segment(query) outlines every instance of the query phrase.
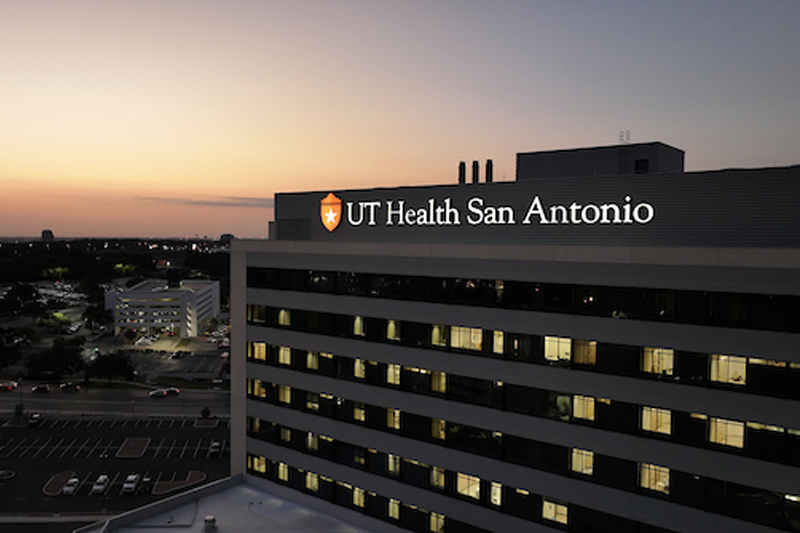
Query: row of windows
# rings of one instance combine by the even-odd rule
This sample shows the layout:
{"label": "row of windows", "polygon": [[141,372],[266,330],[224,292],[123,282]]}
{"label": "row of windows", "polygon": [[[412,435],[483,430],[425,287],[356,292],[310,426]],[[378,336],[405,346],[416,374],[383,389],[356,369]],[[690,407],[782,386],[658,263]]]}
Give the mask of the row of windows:
{"label": "row of windows", "polygon": [[[351,444],[312,432],[302,431],[248,416],[247,424],[248,436],[322,457],[346,465],[381,475],[394,478],[413,485],[443,491],[454,496],[462,496],[493,507],[503,508],[503,485],[495,481],[482,479],[468,473],[448,471],[442,467],[424,464],[414,459]],[[647,491],[668,494],[670,473],[669,468],[648,463],[638,463],[639,487]],[[594,471],[595,452],[572,447],[570,457],[570,470],[582,476],[592,476]]]}
{"label": "row of windows", "polygon": [[682,351],[664,347],[640,347],[555,336],[541,336],[486,329],[469,326],[454,326],[276,308],[259,305],[247,305],[247,319],[250,324],[286,328],[299,331],[439,350],[452,351],[519,362],[566,367],[608,374],[656,379],[685,384],[715,387],[785,398],[800,399],[800,363],[790,363],[724,354],[706,354]]}
{"label": "row of windows", "polygon": [[[259,476],[375,518],[393,523],[407,530],[423,533],[490,533],[490,531],[436,512],[423,509],[416,505],[380,495],[343,481],[334,480],[326,476],[258,455],[247,454],[247,473]],[[493,494],[504,502],[505,512],[516,517],[578,533],[598,533],[624,531],[632,533],[669,533],[667,530],[647,525],[579,506],[571,505],[534,494],[524,489],[505,487],[494,484]],[[455,482],[460,493],[469,499],[481,481],[472,476],[462,474]]]}
{"label": "row of windows", "polygon": [[484,406],[559,421],[593,425],[599,429],[662,438],[697,447],[710,447],[717,450],[734,451],[748,456],[779,463],[800,465],[800,431],[752,421],[746,422],[649,406],[643,406],[584,395],[533,388],[495,380],[473,378],[420,368],[296,349],[285,346],[274,346],[259,342],[248,342],[247,360],[278,366],[286,366],[298,371],[315,373],[338,379],[360,381],[377,386],[396,388],[413,393],[438,396],[448,400]]}
{"label": "row of windows", "polygon": [[[595,483],[595,473],[604,478],[627,476],[632,479],[624,486],[616,485],[617,488],[665,498],[677,503],[792,531],[800,530],[800,497],[781,494],[670,470],[662,465],[621,460],[578,448],[567,448],[568,474]],[[317,456],[347,466],[397,480],[418,487],[439,492],[503,512],[515,515],[513,502],[509,507],[506,496],[509,492],[522,490],[488,479],[484,479],[467,472],[456,472],[391,453],[355,445],[312,432],[291,428],[248,416],[247,424],[248,436]]]}
{"label": "row of windows", "polygon": [[546,312],[730,327],[774,331],[800,332],[800,297],[794,296],[733,293],[664,289],[632,288],[460,278],[447,278],[306,270],[295,270],[248,267],[247,272],[247,287],[328,293],[344,295],[540,311]]}

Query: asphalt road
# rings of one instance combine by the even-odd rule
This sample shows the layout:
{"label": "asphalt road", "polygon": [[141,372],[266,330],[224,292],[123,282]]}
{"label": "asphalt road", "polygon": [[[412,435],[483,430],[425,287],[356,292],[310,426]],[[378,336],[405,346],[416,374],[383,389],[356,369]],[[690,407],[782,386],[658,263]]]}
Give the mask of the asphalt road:
{"label": "asphalt road", "polygon": [[228,391],[183,389],[179,395],[160,398],[151,398],[148,394],[150,389],[143,388],[127,389],[85,389],[78,392],[63,392],[54,386],[49,393],[31,393],[31,383],[22,382],[17,391],[0,391],[0,412],[12,412],[17,404],[22,402],[26,412],[91,413],[107,413],[135,415],[180,416],[199,416],[204,406],[208,407],[214,416],[227,416],[230,411],[230,395]]}

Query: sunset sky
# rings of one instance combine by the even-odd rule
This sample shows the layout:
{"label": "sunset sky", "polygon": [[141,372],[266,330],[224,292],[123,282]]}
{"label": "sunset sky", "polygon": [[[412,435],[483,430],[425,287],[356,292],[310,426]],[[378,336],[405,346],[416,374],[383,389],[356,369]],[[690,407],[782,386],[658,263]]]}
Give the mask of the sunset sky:
{"label": "sunset sky", "polygon": [[511,1],[303,1],[202,1],[198,0],[76,1],[0,0],[0,236],[37,236],[47,227],[58,237],[189,237],[232,233],[238,237],[266,237],[272,195],[277,192],[449,183],[456,182],[458,161],[494,159],[495,180],[513,180],[516,152],[617,144],[621,130],[630,131],[631,142],[661,141],[685,150],[687,170],[800,164],[800,2],[795,0]]}

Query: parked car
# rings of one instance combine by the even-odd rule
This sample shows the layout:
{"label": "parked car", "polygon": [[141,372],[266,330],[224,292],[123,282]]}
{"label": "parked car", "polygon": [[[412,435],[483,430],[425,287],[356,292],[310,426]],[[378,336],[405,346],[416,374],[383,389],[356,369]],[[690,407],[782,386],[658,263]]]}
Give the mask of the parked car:
{"label": "parked car", "polygon": [[27,423],[28,427],[38,427],[40,424],[42,420],[40,414],[36,413],[34,413],[29,416],[28,421]]}
{"label": "parked car", "polygon": [[8,380],[10,381],[4,381],[0,382],[0,391],[12,391],[16,389],[17,389],[18,385],[16,381],[12,381]]}
{"label": "parked car", "polygon": [[144,477],[139,484],[137,491],[138,494],[145,494],[151,492],[152,488],[152,479],[149,477]]}
{"label": "parked car", "polygon": [[175,387],[167,387],[166,390],[167,395],[177,395],[181,392],[179,388]]}
{"label": "parked car", "polygon": [[222,451],[221,447],[221,443],[219,441],[213,440],[209,448],[209,452],[208,453],[209,457],[220,457]]}
{"label": "parked car", "polygon": [[71,477],[65,484],[62,488],[61,493],[64,495],[75,495],[79,486],[80,482],[79,478]]}
{"label": "parked car", "polygon": [[32,386],[32,392],[37,393],[49,393],[50,389],[49,385],[45,384],[39,384]]}
{"label": "parked car", "polygon": [[141,477],[139,473],[134,473],[127,476],[123,484],[121,493],[136,493]]}
{"label": "parked car", "polygon": [[106,474],[100,474],[93,484],[91,491],[91,494],[104,494],[108,487],[110,482],[110,477]]}
{"label": "parked car", "polygon": [[81,390],[81,389],[80,385],[70,382],[60,383],[59,387],[62,392],[76,392]]}

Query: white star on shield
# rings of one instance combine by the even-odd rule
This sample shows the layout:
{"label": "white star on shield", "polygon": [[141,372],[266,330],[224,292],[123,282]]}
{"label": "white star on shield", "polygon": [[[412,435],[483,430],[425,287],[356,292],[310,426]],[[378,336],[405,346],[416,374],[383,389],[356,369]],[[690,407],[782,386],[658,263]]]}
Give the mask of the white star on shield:
{"label": "white star on shield", "polygon": [[334,224],[336,222],[336,218],[337,214],[333,209],[329,209],[329,210],[326,214],[325,212],[326,220],[327,218],[326,223]]}

